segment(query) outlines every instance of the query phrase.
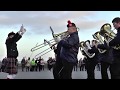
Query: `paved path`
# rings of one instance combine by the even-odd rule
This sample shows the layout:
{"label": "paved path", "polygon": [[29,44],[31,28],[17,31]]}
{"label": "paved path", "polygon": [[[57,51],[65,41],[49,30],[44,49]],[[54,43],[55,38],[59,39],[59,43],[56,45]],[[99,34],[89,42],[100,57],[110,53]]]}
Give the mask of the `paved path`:
{"label": "paved path", "polygon": [[[22,72],[20,69],[16,77],[14,78],[17,79],[53,79],[53,75],[52,71],[47,70],[45,69],[44,71],[38,72]],[[73,79],[86,79],[87,78],[87,74],[86,71],[73,71],[72,76]],[[95,78],[97,79],[101,79],[101,76],[100,71],[95,71]],[[7,75],[6,73],[0,72],[0,79],[5,79]]]}

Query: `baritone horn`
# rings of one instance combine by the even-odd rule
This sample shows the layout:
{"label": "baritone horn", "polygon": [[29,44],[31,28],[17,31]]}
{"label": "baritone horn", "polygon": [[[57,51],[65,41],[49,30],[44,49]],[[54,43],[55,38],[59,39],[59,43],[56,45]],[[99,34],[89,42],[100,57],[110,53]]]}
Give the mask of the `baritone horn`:
{"label": "baritone horn", "polygon": [[[94,39],[96,39],[99,43],[100,44],[104,44],[104,40],[102,38],[102,36],[101,36],[99,31],[97,32],[92,35]],[[98,47],[99,52],[101,53],[105,53],[106,51],[107,50],[99,49]]]}
{"label": "baritone horn", "polygon": [[[113,31],[112,29],[111,31],[112,28],[110,24],[109,23],[105,23],[101,28],[100,30],[100,34],[104,37],[105,41],[108,43],[113,39],[117,36],[116,35]],[[117,50],[120,49],[120,45],[119,44],[113,47],[113,48]]]}
{"label": "baritone horn", "polygon": [[110,24],[109,23],[105,23],[101,28],[100,31],[100,35],[102,35],[105,39],[105,36],[107,36],[112,39],[114,39],[115,36],[116,38],[116,34],[112,31],[114,30],[111,30],[112,28]]}
{"label": "baritone horn", "polygon": [[86,55],[90,58],[93,58],[95,55],[95,53],[89,53],[88,50],[91,49],[92,49],[90,45],[90,41],[88,40],[86,41],[81,41],[80,44],[80,49],[84,51]]}

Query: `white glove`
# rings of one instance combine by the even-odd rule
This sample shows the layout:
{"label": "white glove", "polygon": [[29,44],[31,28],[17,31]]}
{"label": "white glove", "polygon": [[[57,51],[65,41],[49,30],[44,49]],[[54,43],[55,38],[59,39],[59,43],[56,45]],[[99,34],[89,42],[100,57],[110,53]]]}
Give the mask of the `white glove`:
{"label": "white glove", "polygon": [[26,30],[23,26],[23,24],[18,32],[21,36],[26,32]]}
{"label": "white glove", "polygon": [[55,38],[55,40],[57,43],[61,41],[61,38],[59,36]]}
{"label": "white glove", "polygon": [[21,35],[23,35],[26,31],[25,27],[21,32],[22,32]]}

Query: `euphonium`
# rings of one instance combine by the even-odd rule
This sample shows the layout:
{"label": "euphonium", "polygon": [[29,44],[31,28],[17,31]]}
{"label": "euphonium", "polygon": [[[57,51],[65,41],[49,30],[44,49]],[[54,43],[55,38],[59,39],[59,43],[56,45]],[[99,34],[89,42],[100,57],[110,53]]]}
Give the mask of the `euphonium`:
{"label": "euphonium", "polygon": [[[116,34],[110,29],[112,28],[110,24],[108,23],[107,23],[103,25],[100,30],[100,34],[104,37],[105,41],[109,43],[110,41],[116,37]],[[120,45],[117,45],[112,48],[116,49],[120,49]]]}
{"label": "euphonium", "polygon": [[91,49],[90,42],[89,40],[85,41],[86,42],[82,41],[80,43],[80,47],[86,54],[89,58],[93,58],[95,55],[95,53],[92,53],[92,54],[87,51],[90,49]]}
{"label": "euphonium", "polygon": [[[99,31],[97,32],[96,33],[92,35],[94,39],[98,40],[99,44],[104,44],[104,42],[101,35],[100,35]],[[101,53],[105,53],[106,51],[107,50],[103,50],[98,48],[99,52]]]}
{"label": "euphonium", "polygon": [[114,39],[114,37],[117,35],[110,29],[112,28],[110,24],[108,23],[107,23],[103,25],[100,30],[100,34],[105,37],[107,35],[109,38]]}

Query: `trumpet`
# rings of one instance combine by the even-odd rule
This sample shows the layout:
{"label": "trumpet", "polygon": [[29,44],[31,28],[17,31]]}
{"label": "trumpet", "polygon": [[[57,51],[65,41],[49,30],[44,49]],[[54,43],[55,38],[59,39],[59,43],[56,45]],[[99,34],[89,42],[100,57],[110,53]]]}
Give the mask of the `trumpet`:
{"label": "trumpet", "polygon": [[86,41],[81,41],[80,44],[80,49],[84,51],[86,55],[90,58],[93,58],[95,55],[95,53],[92,53],[92,54],[87,51],[90,49],[92,49],[90,45],[90,41],[88,40]]}
{"label": "trumpet", "polygon": [[[101,35],[100,34],[99,30],[98,32],[97,32],[92,35],[94,39],[98,40],[99,44],[104,44],[104,42]],[[100,53],[105,53],[106,51],[107,50],[98,49]]]}

